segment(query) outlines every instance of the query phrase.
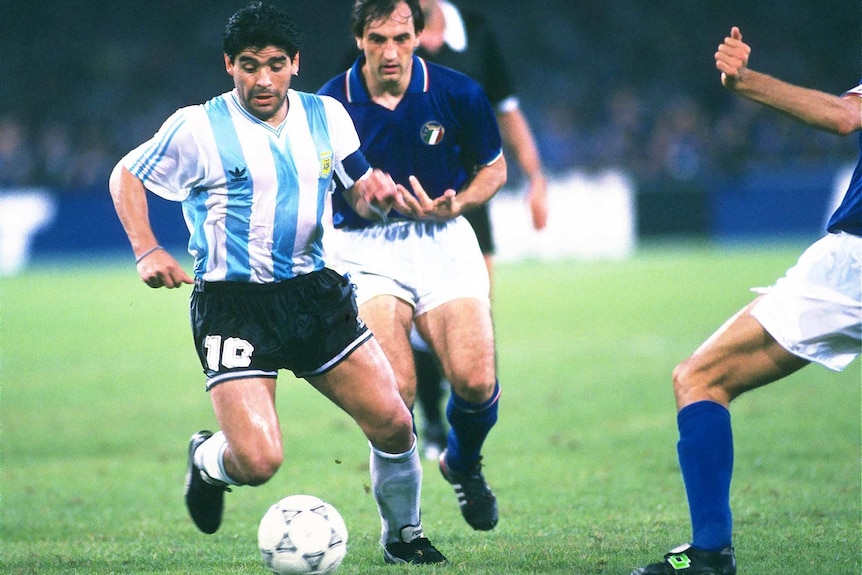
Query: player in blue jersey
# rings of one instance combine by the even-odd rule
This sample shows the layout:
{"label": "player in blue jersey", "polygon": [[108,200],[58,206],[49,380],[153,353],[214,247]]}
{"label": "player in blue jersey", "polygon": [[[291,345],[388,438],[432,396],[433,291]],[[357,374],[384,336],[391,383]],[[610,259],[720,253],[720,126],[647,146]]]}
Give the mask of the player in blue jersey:
{"label": "player in blue jersey", "polygon": [[[474,79],[481,85],[495,111],[505,149],[510,150],[527,181],[526,196],[534,229],[541,230],[546,226],[548,214],[546,181],[538,148],[515,91],[512,78],[495,31],[484,16],[476,11],[462,10],[447,0],[420,0],[424,18],[424,27],[416,54],[427,60],[462,72]],[[436,359],[424,343],[414,335],[414,350],[417,374],[416,404],[422,416],[423,452],[426,458],[436,459],[446,444],[446,426],[443,419],[442,405],[448,392]],[[493,289],[493,258],[495,249],[489,203],[485,203],[463,214],[474,229],[487,266]]]}
{"label": "player in blue jersey", "polygon": [[[443,563],[445,559],[422,534],[419,505],[422,472],[410,412],[400,395],[394,373],[376,339],[359,318],[353,290],[348,280],[323,265],[321,216],[334,178],[340,182],[345,201],[363,217],[375,219],[374,204],[400,206],[399,192],[389,175],[371,168],[361,151],[355,129],[343,106],[333,99],[290,90],[291,77],[299,71],[299,37],[288,14],[258,1],[238,11],[229,21],[224,34],[224,62],[235,88],[201,105],[182,108],[167,120],[156,135],[123,158],[111,175],[110,188],[117,212],[133,248],[140,277],[148,286],[173,288],[192,283],[191,314],[193,335],[220,432],[196,432],[190,441],[185,497],[190,515],[200,530],[213,534],[221,524],[225,491],[236,485],[260,485],[271,478],[283,462],[282,438],[275,402],[277,370],[290,369],[354,418],[369,440],[372,492],[381,515],[383,555],[387,563]],[[157,241],[148,222],[146,190],[181,203],[190,233],[189,250],[195,259],[193,280]]]}
{"label": "player in blue jersey", "polygon": [[[741,394],[780,379],[813,362],[839,372],[862,352],[862,137],[860,133],[860,158],[842,204],[833,214],[827,226],[828,234],[808,248],[781,280],[730,319],[673,372],[673,384],[678,410],[679,460],[688,500],[693,533],[692,541],[669,552],[662,561],[635,570],[631,575],[735,575],[736,564],[732,542],[732,521],[729,498],[733,461],[733,450],[729,403]],[[724,86],[735,93],[827,132],[843,136],[862,129],[862,84],[839,97],[790,84],[747,68],[750,47],[742,41],[740,30],[734,26],[714,56]]]}
{"label": "player in blue jersey", "polygon": [[349,70],[328,82],[319,92],[342,101],[355,123],[367,159],[391,175],[403,192],[404,207],[394,206],[384,222],[363,217],[337,194],[333,195],[334,253],[339,264],[356,286],[361,316],[375,334],[393,366],[406,402],[413,405],[416,384],[413,358],[409,337],[414,323],[421,336],[433,348],[452,387],[446,415],[450,424],[447,449],[440,455],[440,471],[455,489],[463,517],[474,529],[491,530],[498,521],[497,502],[482,473],[481,448],[497,419],[499,391],[495,368],[495,352],[487,270],[473,230],[461,214],[489,200],[507,180],[501,139],[492,107],[478,84],[463,74],[427,62],[414,55],[423,26],[423,15],[417,0],[356,0],[350,25],[361,54]]}

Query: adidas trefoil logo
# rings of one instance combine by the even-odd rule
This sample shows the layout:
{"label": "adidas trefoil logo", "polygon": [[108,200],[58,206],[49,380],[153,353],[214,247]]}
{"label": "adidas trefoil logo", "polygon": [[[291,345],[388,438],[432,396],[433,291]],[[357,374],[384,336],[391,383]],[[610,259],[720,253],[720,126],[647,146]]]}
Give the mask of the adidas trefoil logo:
{"label": "adidas trefoil logo", "polygon": [[246,176],[247,168],[237,167],[227,172],[231,175],[231,182],[244,182],[248,180],[248,177]]}

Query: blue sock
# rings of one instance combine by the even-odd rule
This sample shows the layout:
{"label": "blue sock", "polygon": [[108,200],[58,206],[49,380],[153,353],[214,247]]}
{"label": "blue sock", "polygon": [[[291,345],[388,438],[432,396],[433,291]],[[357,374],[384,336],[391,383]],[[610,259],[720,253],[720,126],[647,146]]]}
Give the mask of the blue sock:
{"label": "blue sock", "polygon": [[454,470],[462,472],[470,470],[479,460],[482,446],[489,432],[496,422],[498,414],[498,402],[500,394],[500,386],[497,382],[492,397],[484,403],[478,404],[469,402],[457,396],[453,389],[449,399],[446,410],[447,419],[450,425],[450,429],[447,436],[446,461],[447,465]]}
{"label": "blue sock", "polygon": [[732,540],[732,518],[729,500],[733,463],[733,446],[730,413],[723,405],[710,401],[700,401],[687,406],[679,411],[677,419],[680,437],[678,444],[679,461],[688,500],[693,532],[692,545],[707,550],[716,551],[730,545]]}

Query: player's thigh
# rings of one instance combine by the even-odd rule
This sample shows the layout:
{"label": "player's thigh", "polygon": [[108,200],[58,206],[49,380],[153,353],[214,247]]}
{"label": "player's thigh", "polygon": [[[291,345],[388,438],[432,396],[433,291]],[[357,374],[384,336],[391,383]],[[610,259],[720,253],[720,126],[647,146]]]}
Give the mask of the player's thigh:
{"label": "player's thigh", "polygon": [[393,370],[377,341],[372,337],[331,369],[323,374],[306,378],[314,387],[353,418],[374,446],[390,453],[400,453],[408,450],[412,444],[412,417],[400,394]]}
{"label": "player's thigh", "polygon": [[690,356],[674,369],[674,390],[679,408],[700,400],[712,400],[726,405],[741,394],[780,379],[805,366],[808,362],[790,353],[779,344],[750,313],[755,301],[729,319]]}
{"label": "player's thigh", "polygon": [[399,298],[389,295],[380,295],[360,304],[360,316],[372,332],[393,368],[401,393],[408,405],[412,406],[415,390],[415,369],[410,336],[413,320],[413,309],[411,305]]}
{"label": "player's thigh", "polygon": [[263,458],[279,460],[283,452],[282,439],[275,403],[276,378],[240,378],[224,381],[211,388],[209,392],[215,415],[234,455],[244,460]]}
{"label": "player's thigh", "polygon": [[496,379],[495,368],[495,349],[492,320],[488,301],[471,298],[458,298],[436,307],[416,318],[417,328],[439,357],[444,372],[451,383],[462,396],[478,394],[483,397],[478,401],[484,401],[493,391]]}

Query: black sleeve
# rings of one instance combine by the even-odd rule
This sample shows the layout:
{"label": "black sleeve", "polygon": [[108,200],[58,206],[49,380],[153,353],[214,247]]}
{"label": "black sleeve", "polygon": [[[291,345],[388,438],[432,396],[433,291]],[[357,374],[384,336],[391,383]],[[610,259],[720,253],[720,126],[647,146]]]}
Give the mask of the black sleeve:
{"label": "black sleeve", "polygon": [[491,103],[495,106],[507,98],[514,96],[515,91],[505,59],[496,34],[488,21],[481,14],[469,13],[464,15],[464,19],[468,38],[468,51],[476,51],[473,56],[479,58],[481,73],[475,79],[481,84]]}

